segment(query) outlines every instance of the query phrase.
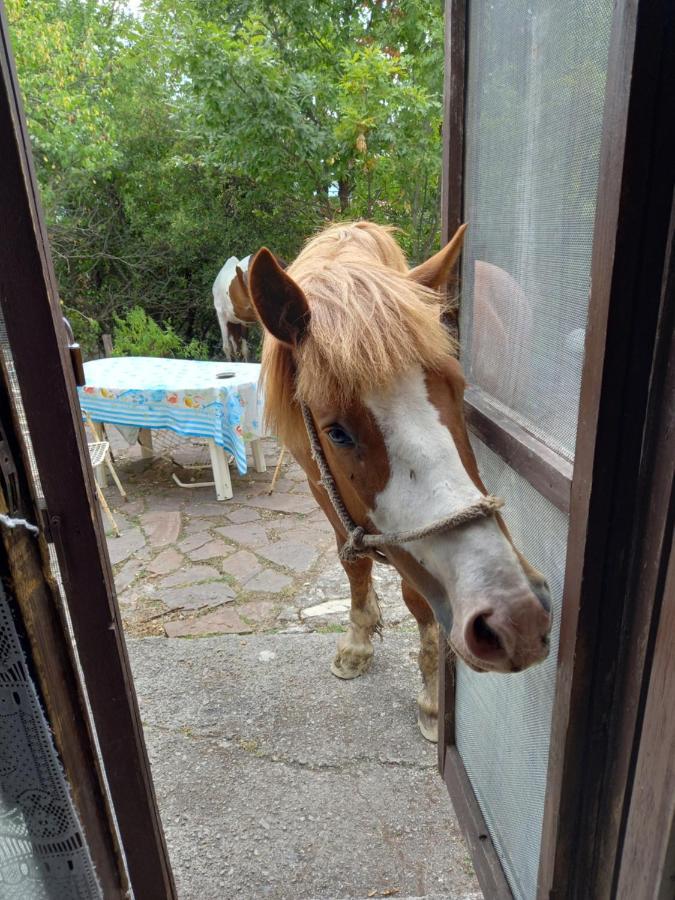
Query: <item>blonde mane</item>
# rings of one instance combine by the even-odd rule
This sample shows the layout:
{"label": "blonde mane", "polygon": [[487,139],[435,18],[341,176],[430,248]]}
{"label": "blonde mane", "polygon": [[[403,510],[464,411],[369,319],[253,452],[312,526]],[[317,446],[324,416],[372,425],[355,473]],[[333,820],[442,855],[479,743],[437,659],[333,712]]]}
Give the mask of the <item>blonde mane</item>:
{"label": "blonde mane", "polygon": [[298,426],[299,415],[298,400],[311,404],[330,398],[341,409],[372,389],[389,385],[402,373],[417,364],[431,370],[437,369],[456,349],[441,321],[442,303],[438,293],[420,285],[407,277],[408,267],[403,253],[392,235],[393,229],[366,222],[331,225],[308,242],[287,272],[305,293],[311,313],[308,331],[299,347],[293,351],[266,332],[264,337],[262,375],[265,394],[265,415],[270,428],[286,441]]}

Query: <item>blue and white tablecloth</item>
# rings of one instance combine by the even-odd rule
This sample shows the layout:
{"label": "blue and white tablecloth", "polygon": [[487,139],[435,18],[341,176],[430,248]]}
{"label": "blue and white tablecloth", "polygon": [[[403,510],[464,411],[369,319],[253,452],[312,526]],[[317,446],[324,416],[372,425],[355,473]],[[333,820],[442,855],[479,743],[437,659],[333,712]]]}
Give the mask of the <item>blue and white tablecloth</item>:
{"label": "blue and white tablecloth", "polygon": [[[96,360],[85,363],[86,385],[78,389],[82,407],[94,421],[150,429],[168,429],[185,436],[208,438],[233,455],[240,473],[244,474],[247,469],[245,441],[263,436],[262,417],[262,397],[258,387],[260,365],[252,363],[232,363],[137,357],[121,357]],[[236,376],[226,379],[217,379],[217,373],[234,370]]]}

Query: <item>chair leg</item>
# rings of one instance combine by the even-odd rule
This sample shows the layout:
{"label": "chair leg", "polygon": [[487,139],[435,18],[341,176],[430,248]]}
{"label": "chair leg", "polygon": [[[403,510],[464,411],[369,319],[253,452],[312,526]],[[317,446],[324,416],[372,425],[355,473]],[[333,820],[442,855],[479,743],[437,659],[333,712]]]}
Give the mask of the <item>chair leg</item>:
{"label": "chair leg", "polygon": [[95,481],[96,492],[100,503],[112,526],[115,536],[119,537],[120,533],[119,529],[103,493],[97,482]]}
{"label": "chair leg", "polygon": [[282,445],[279,458],[275,469],[270,487],[268,491],[268,495],[270,495],[274,492],[276,484],[280,474],[282,465],[286,451],[285,445]]}
{"label": "chair leg", "polygon": [[115,470],[109,455],[106,455],[105,460],[106,465],[121,495],[126,502],[127,498],[128,500],[126,492],[123,487]]}

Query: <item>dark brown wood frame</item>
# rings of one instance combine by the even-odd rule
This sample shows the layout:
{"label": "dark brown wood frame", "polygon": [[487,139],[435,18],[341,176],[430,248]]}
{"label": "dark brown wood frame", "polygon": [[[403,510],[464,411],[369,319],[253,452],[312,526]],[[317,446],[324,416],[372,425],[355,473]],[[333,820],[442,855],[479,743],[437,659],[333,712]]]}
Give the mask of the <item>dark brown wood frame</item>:
{"label": "dark brown wood frame", "polygon": [[[632,741],[631,776],[633,780],[629,806],[624,812],[625,826],[620,868],[616,873],[616,896],[622,900],[645,897],[669,900],[675,895],[675,717],[675,660],[673,656],[673,642],[675,635],[675,553],[673,549],[673,525],[675,514],[675,320],[675,203],[671,217],[668,274],[664,281],[664,298],[671,297],[670,304],[664,301],[658,329],[665,362],[657,354],[655,376],[653,380],[651,419],[657,423],[649,465],[649,488],[645,500],[649,514],[644,533],[636,608],[639,612],[633,630],[636,636],[635,646],[645,646],[644,672],[629,670],[637,682],[628,684],[623,704],[629,712],[627,736],[630,740],[633,711],[640,718],[639,741]],[[656,599],[653,604],[648,601],[652,593]]]}
{"label": "dark brown wood frame", "polygon": [[[39,198],[4,11],[0,3],[0,216],[5,228],[0,247],[0,300],[47,510],[42,523],[56,549],[78,653],[113,808],[132,889],[137,898],[164,900],[176,895],[154,791],[97,500],[95,495],[84,431]],[[84,774],[70,770],[69,774],[76,797]],[[118,868],[118,860],[111,860],[111,870]]]}
{"label": "dark brown wood frame", "polygon": [[[672,284],[664,273],[673,183],[675,152],[672,121],[675,47],[672,5],[665,0],[622,1],[615,5],[609,60],[592,268],[592,286],[573,479],[569,462],[552,453],[475,389],[468,392],[465,411],[470,429],[559,508],[571,516],[538,892],[538,897],[611,897],[619,886],[626,898],[653,897],[653,893],[629,893],[639,881],[628,864],[621,869],[622,842],[634,856],[643,841],[631,801],[636,761],[643,788],[650,778],[644,764],[650,748],[640,742],[653,645],[659,647],[658,617],[672,532],[672,452],[663,454],[664,434],[672,438],[672,400],[666,382],[669,339],[672,334]],[[444,739],[439,742],[439,763],[468,840],[485,896],[511,896],[463,765],[454,743],[454,674],[448,656],[440,665],[440,694]],[[447,0],[445,134],[443,198],[445,237],[462,221],[465,82],[468,0]],[[673,819],[653,858],[673,860]]]}

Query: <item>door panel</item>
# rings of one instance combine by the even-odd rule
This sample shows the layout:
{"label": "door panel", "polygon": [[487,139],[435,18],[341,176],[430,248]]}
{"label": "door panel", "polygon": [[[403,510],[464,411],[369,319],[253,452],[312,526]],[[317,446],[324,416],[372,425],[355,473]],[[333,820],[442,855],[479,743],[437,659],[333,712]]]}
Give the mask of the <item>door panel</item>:
{"label": "door panel", "polygon": [[659,561],[672,534],[672,466],[662,460],[672,426],[664,388],[672,329],[672,207],[675,174],[675,8],[669,0],[565,3],[447,0],[446,138],[452,145],[443,159],[461,167],[445,173],[444,235],[466,219],[470,227],[461,280],[462,358],[472,384],[464,403],[488,489],[507,496],[506,518],[522,548],[551,580],[559,614],[553,652],[531,697],[524,686],[533,673],[507,677],[491,697],[491,679],[469,675],[444,656],[440,668],[443,736],[438,759],[470,846],[486,896],[611,898],[619,887],[636,900],[653,896],[635,859],[654,857],[653,883],[667,879],[672,858],[672,832],[667,825],[657,842],[641,827],[645,793],[654,778],[649,754],[662,749],[649,731],[648,682],[656,647],[673,644],[659,616],[663,585]]}
{"label": "door panel", "polygon": [[469,423],[486,438],[510,433],[518,464],[503,440],[487,445],[474,435],[474,449],[488,491],[506,498],[505,519],[520,550],[549,578],[555,620],[550,657],[543,666],[512,676],[477,675],[458,662],[455,679],[455,743],[510,889],[517,898],[536,897],[544,816],[568,529],[569,489],[575,444],[588,303],[605,86],[612,8],[611,0],[512,2],[508,0],[473,0],[467,4],[467,27],[462,218],[469,223],[461,276],[461,358],[471,389],[468,396]]}

